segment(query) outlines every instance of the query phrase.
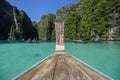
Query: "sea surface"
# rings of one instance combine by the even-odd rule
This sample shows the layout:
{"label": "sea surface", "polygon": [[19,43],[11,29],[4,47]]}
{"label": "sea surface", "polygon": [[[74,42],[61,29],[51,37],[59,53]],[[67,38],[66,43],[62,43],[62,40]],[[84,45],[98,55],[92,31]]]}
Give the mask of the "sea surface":
{"label": "sea surface", "polygon": [[[45,58],[53,53],[54,53],[55,49],[55,41],[39,41],[39,43],[27,43],[23,41],[0,41],[0,80],[10,80],[14,78],[23,72],[27,70],[37,63],[41,61]],[[107,42],[99,43],[89,43],[85,44],[70,42],[65,42],[65,48],[66,52],[82,61],[96,69],[101,72],[114,79],[115,80],[120,80],[120,41],[105,41]]]}

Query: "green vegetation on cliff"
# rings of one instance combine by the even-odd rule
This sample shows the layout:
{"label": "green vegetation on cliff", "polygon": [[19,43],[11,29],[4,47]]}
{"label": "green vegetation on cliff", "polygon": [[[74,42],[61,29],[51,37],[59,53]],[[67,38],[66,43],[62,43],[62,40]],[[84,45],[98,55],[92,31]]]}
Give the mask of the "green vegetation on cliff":
{"label": "green vegetation on cliff", "polygon": [[39,39],[43,39],[48,40],[55,39],[55,28],[54,26],[55,20],[59,21],[64,21],[65,25],[65,39],[68,40],[74,40],[78,39],[87,40],[91,40],[92,38],[96,38],[97,36],[101,39],[107,40],[105,39],[115,40],[120,38],[120,1],[118,0],[84,0],[80,0],[78,3],[74,4],[70,4],[66,6],[65,6],[60,9],[56,11],[56,17],[55,19],[55,15],[49,15],[51,14],[43,15],[39,23],[36,24],[39,35]]}
{"label": "green vegetation on cliff", "polygon": [[55,20],[55,15],[53,14],[46,14],[48,15],[43,15],[40,22],[37,23],[37,28],[39,36],[39,39],[46,40],[50,40],[55,39],[55,29],[54,31],[55,27],[55,22],[54,24]]}
{"label": "green vegetation on cliff", "polygon": [[30,19],[24,11],[22,11],[18,10],[15,6],[10,5],[6,0],[0,0],[0,40],[4,40],[8,39],[11,40],[18,40],[32,38],[36,38],[38,37],[37,30],[34,28]]}
{"label": "green vegetation on cliff", "polygon": [[[120,24],[119,26],[120,20],[120,1],[118,0],[96,0],[98,1],[92,0],[82,0],[76,4],[64,6],[64,7],[57,11],[56,18],[57,19],[59,20],[60,19],[64,21],[65,23],[65,38],[68,39],[79,39],[90,40],[92,38],[96,38],[94,37],[98,36],[103,39],[107,39],[109,36],[109,35],[113,38],[116,37],[120,37],[119,35],[120,31]],[[114,27],[117,27],[115,32],[114,37],[113,36],[113,35],[110,35],[110,29]]]}
{"label": "green vegetation on cliff", "polygon": [[41,20],[38,22],[34,22],[32,23],[30,19],[24,11],[22,11],[18,10],[14,5],[14,7],[9,4],[6,0],[0,0],[0,39],[8,39],[13,40],[17,39],[18,40],[23,39],[34,38],[38,38],[42,40],[51,40],[55,39],[55,21],[63,21],[65,25],[65,39],[68,40],[76,40],[80,39],[85,40],[90,40],[93,38],[99,37],[101,39],[115,40],[120,39],[120,0],[81,0],[77,3],[75,4],[71,4],[67,5],[56,11],[56,15],[52,14],[47,14],[42,16]]}

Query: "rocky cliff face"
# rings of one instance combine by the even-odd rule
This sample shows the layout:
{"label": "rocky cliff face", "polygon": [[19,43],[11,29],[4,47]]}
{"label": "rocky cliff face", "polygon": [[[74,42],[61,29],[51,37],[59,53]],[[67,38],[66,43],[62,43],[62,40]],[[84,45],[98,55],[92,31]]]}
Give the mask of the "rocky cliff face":
{"label": "rocky cliff face", "polygon": [[0,39],[7,39],[8,38],[8,34],[10,30],[11,25],[15,24],[14,23],[13,16],[12,12],[13,14],[13,10],[12,7],[9,3],[4,0],[0,0]]}
{"label": "rocky cliff face", "polygon": [[54,24],[56,16],[53,14],[45,14],[47,15],[43,15],[40,21],[38,22],[36,26],[37,26],[38,33],[39,35],[39,39],[44,40],[51,40],[55,39],[55,24]]}
{"label": "rocky cliff face", "polygon": [[56,16],[56,20],[60,20],[64,21],[65,27],[64,32],[65,30],[65,39],[75,40],[76,39],[91,40],[98,37],[98,36],[103,40],[120,40],[120,0],[101,0],[97,1],[93,0],[80,0],[77,4],[67,5],[58,10],[57,11]]}
{"label": "rocky cliff face", "polygon": [[38,37],[37,32],[38,31],[34,28],[30,19],[24,11],[22,11],[18,10],[15,6],[11,6],[6,0],[0,0],[0,40],[7,40],[5,39],[14,40],[18,40],[32,38],[36,38]]}

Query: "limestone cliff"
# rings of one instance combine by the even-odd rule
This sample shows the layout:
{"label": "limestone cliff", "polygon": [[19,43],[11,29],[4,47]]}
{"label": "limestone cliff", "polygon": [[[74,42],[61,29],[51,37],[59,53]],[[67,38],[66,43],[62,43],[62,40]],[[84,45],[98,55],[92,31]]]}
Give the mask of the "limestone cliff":
{"label": "limestone cliff", "polygon": [[38,34],[37,36],[37,30],[34,28],[30,19],[24,11],[22,11],[18,10],[15,6],[10,5],[6,0],[0,0],[0,40],[7,40],[5,39],[14,40],[18,40],[32,38],[37,38]]}

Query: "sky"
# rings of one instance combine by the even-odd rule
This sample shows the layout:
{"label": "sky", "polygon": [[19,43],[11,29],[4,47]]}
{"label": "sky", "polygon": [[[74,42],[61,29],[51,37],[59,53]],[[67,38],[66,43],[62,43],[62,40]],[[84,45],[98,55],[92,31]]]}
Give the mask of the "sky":
{"label": "sky", "polygon": [[57,12],[55,11],[61,8],[66,5],[71,4],[73,4],[78,2],[81,0],[8,0],[8,2],[12,5],[16,6],[18,9],[23,10],[24,10],[31,19],[33,21],[38,21],[36,22],[40,21],[42,15],[51,13],[55,14]]}

